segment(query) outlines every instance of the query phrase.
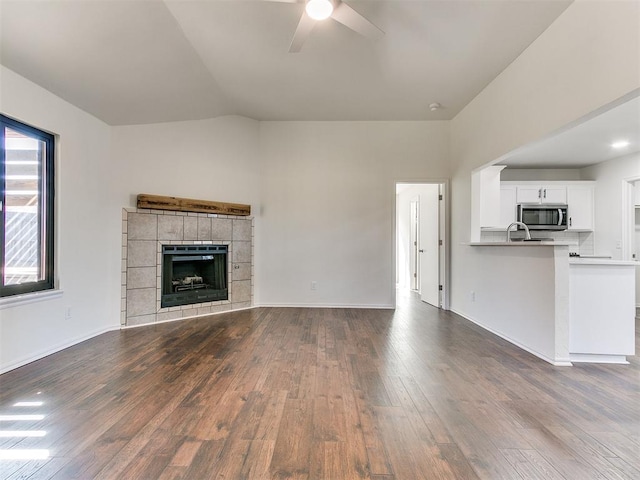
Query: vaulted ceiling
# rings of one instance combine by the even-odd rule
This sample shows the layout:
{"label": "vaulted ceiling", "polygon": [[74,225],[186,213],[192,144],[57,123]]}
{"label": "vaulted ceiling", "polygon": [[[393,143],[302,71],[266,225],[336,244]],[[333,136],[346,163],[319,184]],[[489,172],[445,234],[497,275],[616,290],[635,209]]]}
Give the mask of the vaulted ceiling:
{"label": "vaulted ceiling", "polygon": [[[601,109],[549,136],[510,152],[500,159],[499,164],[515,168],[581,168],[640,151],[640,92],[633,92],[629,99],[605,106]],[[623,146],[612,147],[618,142],[622,142]],[[640,173],[640,162],[637,169]]]}
{"label": "vaulted ceiling", "polygon": [[[208,118],[232,113],[260,120],[432,120],[452,118],[553,22],[572,3],[567,0],[355,0],[346,2],[386,33],[379,41],[366,38],[331,19],[317,23],[299,53],[287,53],[305,4],[262,0],[84,0],[46,1],[0,0],[0,63],[112,125],[148,123]],[[438,101],[443,108],[432,112],[428,107]]]}

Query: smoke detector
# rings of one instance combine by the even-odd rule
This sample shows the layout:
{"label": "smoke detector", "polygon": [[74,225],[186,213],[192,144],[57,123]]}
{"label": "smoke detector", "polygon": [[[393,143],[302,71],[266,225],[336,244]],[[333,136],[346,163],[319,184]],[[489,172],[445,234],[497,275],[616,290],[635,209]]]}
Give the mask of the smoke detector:
{"label": "smoke detector", "polygon": [[436,102],[429,104],[429,109],[432,111],[436,111],[442,108],[442,106],[440,103]]}

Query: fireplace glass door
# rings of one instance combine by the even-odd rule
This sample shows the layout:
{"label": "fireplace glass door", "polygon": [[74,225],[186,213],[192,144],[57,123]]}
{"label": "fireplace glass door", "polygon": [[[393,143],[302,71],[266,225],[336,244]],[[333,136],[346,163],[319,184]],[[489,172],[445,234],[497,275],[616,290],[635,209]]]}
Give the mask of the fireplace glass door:
{"label": "fireplace glass door", "polygon": [[228,249],[227,245],[164,245],[162,249],[162,286],[161,307],[167,307],[224,300],[228,299],[227,273],[228,269],[227,257]]}

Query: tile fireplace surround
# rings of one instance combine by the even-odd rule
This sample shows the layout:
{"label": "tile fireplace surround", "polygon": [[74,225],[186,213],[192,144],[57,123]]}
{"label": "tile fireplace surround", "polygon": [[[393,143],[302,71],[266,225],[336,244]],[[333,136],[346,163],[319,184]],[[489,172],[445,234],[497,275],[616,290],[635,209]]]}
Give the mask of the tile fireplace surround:
{"label": "tile fireplace surround", "polygon": [[[252,217],[248,217],[130,208],[124,208],[122,216],[122,264],[121,297],[121,325],[132,326],[185,318],[251,307],[253,303],[253,241],[254,223]],[[228,283],[229,299],[225,300],[164,308],[160,307],[162,263],[162,245],[193,245],[208,244],[228,245]]]}

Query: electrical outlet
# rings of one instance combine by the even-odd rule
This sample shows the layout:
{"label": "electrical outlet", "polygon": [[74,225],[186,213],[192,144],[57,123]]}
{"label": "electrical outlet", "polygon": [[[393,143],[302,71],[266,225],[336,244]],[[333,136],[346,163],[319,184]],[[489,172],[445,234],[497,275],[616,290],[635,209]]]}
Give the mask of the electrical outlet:
{"label": "electrical outlet", "polygon": [[475,291],[472,291],[471,290],[470,295],[471,302],[475,302],[476,300],[476,295]]}
{"label": "electrical outlet", "polygon": [[317,290],[317,282],[315,281],[311,281],[310,289],[313,291]]}
{"label": "electrical outlet", "polygon": [[71,319],[72,313],[71,307],[67,307],[65,310],[65,320],[67,320]]}

